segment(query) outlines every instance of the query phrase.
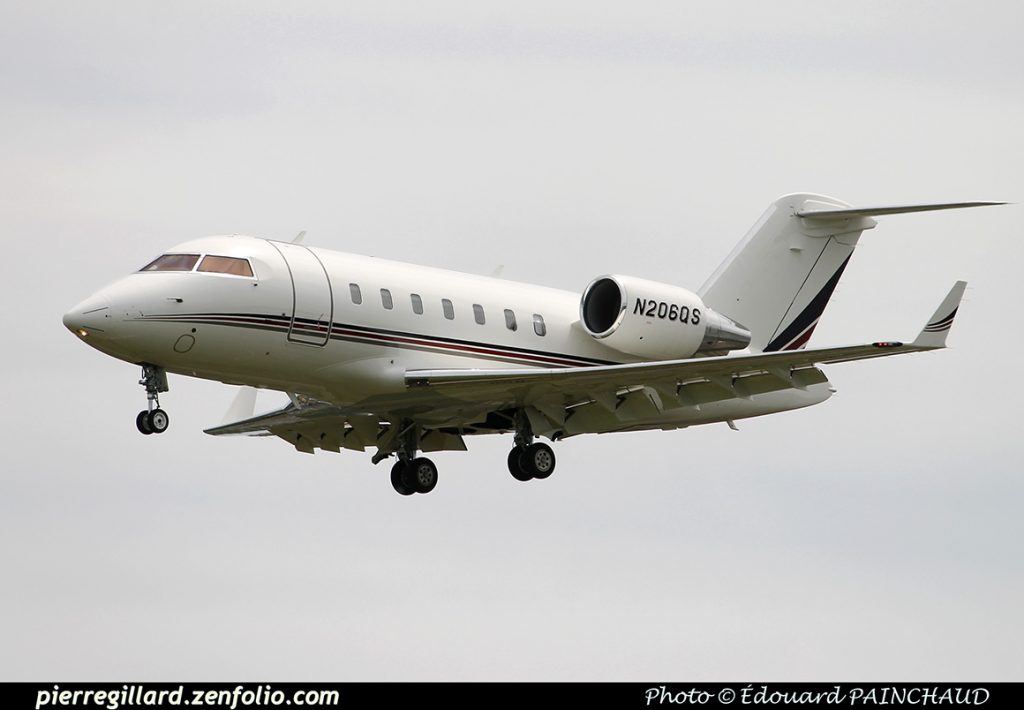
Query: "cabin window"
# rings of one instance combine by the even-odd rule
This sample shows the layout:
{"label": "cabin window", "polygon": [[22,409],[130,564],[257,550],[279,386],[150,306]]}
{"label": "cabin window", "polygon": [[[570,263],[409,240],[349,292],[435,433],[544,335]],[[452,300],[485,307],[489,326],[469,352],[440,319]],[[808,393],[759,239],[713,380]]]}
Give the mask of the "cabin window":
{"label": "cabin window", "polygon": [[199,259],[199,254],[164,254],[153,261],[141,269],[141,271],[191,271]]}
{"label": "cabin window", "polygon": [[382,288],[380,291],[382,304],[385,309],[389,310],[393,309],[393,301],[391,293],[388,289]]}
{"label": "cabin window", "polygon": [[506,327],[511,331],[517,331],[517,326],[516,317],[514,311],[505,308],[504,313]]}
{"label": "cabin window", "polygon": [[362,299],[361,292],[359,285],[355,283],[350,283],[349,286],[350,291],[351,299],[354,304],[358,305],[362,303]]}
{"label": "cabin window", "polygon": [[546,335],[546,326],[542,315],[538,314],[533,314],[533,324],[536,335],[541,336]]}
{"label": "cabin window", "polygon": [[442,308],[445,319],[453,320],[455,316],[453,304],[451,300],[447,299],[442,299]]}
{"label": "cabin window", "polygon": [[198,268],[198,272],[217,273],[247,277],[253,277],[253,273],[248,259],[211,255],[207,255],[203,259]]}
{"label": "cabin window", "polygon": [[474,318],[476,322],[481,325],[485,325],[485,315],[483,307],[479,304],[473,304],[472,309],[473,307]]}
{"label": "cabin window", "polygon": [[422,299],[420,295],[414,293],[410,295],[411,305],[412,303],[412,309],[415,314],[422,315],[424,311]]}

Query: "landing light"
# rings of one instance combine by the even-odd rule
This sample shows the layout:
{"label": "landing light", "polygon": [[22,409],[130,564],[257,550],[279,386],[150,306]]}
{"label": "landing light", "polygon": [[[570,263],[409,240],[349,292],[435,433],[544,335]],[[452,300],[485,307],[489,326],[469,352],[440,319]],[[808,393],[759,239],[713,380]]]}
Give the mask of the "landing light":
{"label": "landing light", "polygon": [[89,331],[84,328],[80,328],[75,332],[81,337],[86,337],[89,335]]}

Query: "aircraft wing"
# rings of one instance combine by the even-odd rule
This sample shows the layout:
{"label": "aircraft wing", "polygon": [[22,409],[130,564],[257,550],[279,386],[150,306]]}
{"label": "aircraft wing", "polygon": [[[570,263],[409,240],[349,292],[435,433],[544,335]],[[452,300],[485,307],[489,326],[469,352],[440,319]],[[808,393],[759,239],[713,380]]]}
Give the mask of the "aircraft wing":
{"label": "aircraft wing", "polygon": [[[297,450],[311,454],[317,448],[337,452],[344,448],[362,451],[368,446],[391,447],[397,430],[376,416],[360,412],[352,412],[325,402],[309,400],[292,395],[292,401],[279,409],[207,429],[205,433],[217,436],[224,435],[277,436],[294,445]],[[436,445],[437,449],[423,448],[424,451],[446,448],[464,449],[460,437],[457,442],[439,431],[427,443]]]}
{"label": "aircraft wing", "polygon": [[405,377],[407,387],[426,389],[458,399],[492,401],[496,399],[534,404],[552,396],[588,398],[601,402],[603,398],[609,402],[639,388],[651,387],[671,404],[674,398],[681,404],[700,404],[687,396],[688,385],[704,381],[721,389],[734,390],[733,396],[744,396],[743,379],[758,375],[768,375],[786,386],[800,386],[799,371],[816,365],[874,358],[943,348],[966,285],[962,280],[956,283],[913,343],[886,341],[851,346],[767,352],[745,355],[696,358],[614,365],[537,370],[448,369],[444,370],[410,370]]}
{"label": "aircraft wing", "polygon": [[892,341],[861,345],[805,350],[774,352],[743,356],[729,356],[646,362],[633,364],[539,370],[450,369],[444,370],[411,370],[406,373],[406,384],[410,387],[444,388],[446,392],[455,396],[455,390],[463,395],[472,390],[496,392],[521,390],[542,387],[569,392],[583,392],[607,387],[622,388],[638,385],[655,385],[663,381],[729,376],[735,378],[754,373],[799,369],[824,364],[879,357],[931,349]]}
{"label": "aircraft wing", "polygon": [[327,418],[337,418],[339,424],[344,424],[344,414],[336,408],[326,405],[304,408],[296,407],[292,402],[279,409],[207,429],[205,433],[216,435],[241,434],[250,435],[268,435],[274,433],[273,428],[284,427],[297,427],[314,420],[323,420]]}

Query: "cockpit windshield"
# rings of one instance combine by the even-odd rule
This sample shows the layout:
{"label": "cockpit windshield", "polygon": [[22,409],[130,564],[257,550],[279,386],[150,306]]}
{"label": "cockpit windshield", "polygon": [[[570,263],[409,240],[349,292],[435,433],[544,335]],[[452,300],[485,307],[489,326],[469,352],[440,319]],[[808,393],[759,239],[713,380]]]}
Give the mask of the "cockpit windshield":
{"label": "cockpit windshield", "polygon": [[164,254],[153,261],[141,269],[141,271],[191,271],[199,259],[199,254]]}
{"label": "cockpit windshield", "polygon": [[144,271],[163,271],[186,272],[195,270],[199,272],[223,274],[253,278],[254,274],[249,260],[242,258],[212,255],[207,255],[200,260],[200,254],[164,254],[140,270]]}
{"label": "cockpit windshield", "polygon": [[219,273],[240,276],[253,277],[253,272],[247,259],[212,255],[207,255],[203,259],[198,269],[199,272]]}

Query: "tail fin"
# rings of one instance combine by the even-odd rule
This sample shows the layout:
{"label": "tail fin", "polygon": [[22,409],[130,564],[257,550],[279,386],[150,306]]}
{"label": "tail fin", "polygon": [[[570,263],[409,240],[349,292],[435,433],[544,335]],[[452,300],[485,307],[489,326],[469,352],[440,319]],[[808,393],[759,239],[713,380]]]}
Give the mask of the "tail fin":
{"label": "tail fin", "polygon": [[853,253],[862,232],[878,224],[871,216],[1000,204],[991,202],[948,203],[929,205],[854,208],[834,198],[812,194],[793,194],[784,196],[775,201],[700,290],[701,297],[708,306],[748,328],[752,332],[751,349],[763,351],[791,350],[805,347]]}

